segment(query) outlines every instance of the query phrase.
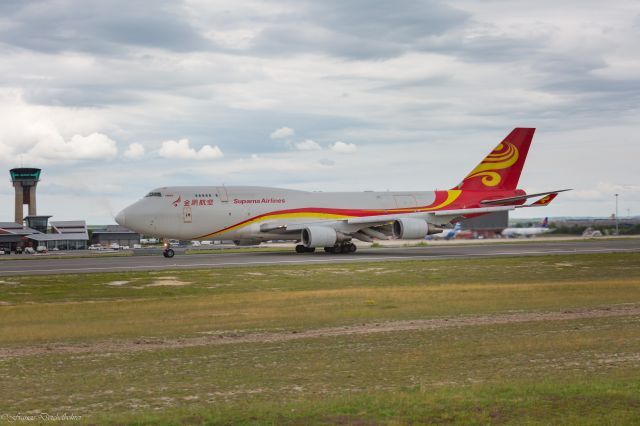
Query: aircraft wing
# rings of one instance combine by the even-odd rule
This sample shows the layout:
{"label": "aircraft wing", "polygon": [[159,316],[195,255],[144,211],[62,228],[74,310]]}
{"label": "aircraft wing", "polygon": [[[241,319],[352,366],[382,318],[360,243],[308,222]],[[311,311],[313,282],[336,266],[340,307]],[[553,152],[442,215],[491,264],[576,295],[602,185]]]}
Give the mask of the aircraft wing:
{"label": "aircraft wing", "polygon": [[267,222],[260,225],[260,231],[266,233],[278,233],[285,234],[299,232],[309,226],[319,226],[330,227],[342,232],[351,234],[366,228],[374,228],[389,224],[398,219],[409,218],[422,219],[436,225],[444,225],[450,223],[453,219],[472,214],[490,213],[495,212],[513,210],[517,206],[492,206],[475,208],[433,211],[429,212],[417,212],[393,214],[359,217],[331,220],[313,220],[306,222],[293,222],[279,221]]}

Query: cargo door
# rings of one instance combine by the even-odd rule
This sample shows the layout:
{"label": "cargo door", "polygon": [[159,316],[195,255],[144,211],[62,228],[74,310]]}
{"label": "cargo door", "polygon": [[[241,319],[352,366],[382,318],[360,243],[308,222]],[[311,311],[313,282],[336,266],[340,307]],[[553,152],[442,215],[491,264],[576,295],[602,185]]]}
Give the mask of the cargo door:
{"label": "cargo door", "polygon": [[228,195],[226,187],[222,186],[223,187],[217,187],[217,191],[218,197],[221,202],[228,202]]}

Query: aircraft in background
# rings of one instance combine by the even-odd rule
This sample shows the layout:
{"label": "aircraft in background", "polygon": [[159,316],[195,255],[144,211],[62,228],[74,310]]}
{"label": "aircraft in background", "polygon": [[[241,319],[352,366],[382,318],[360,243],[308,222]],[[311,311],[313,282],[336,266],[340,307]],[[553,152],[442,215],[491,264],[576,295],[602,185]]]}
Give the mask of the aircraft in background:
{"label": "aircraft in background", "polygon": [[461,226],[460,222],[457,222],[453,228],[449,229],[444,229],[442,232],[426,236],[427,239],[443,239],[447,240],[454,239],[456,236],[461,230]]}
{"label": "aircraft in background", "polygon": [[473,233],[469,230],[463,230],[460,222],[457,222],[453,228],[449,229],[445,229],[440,233],[425,236],[427,240],[435,239],[441,239],[448,240],[455,239],[459,236],[463,238],[472,238]]}
{"label": "aircraft in background", "polygon": [[[516,128],[500,143],[456,186],[449,190],[414,192],[312,192],[264,187],[242,186],[177,186],[154,189],[143,198],[119,212],[115,219],[118,224],[147,235],[184,240],[232,240],[239,245],[252,245],[271,240],[287,240],[299,242],[296,248],[297,253],[313,252],[319,247],[330,253],[349,253],[357,250],[353,240],[371,242],[375,239],[422,239],[426,236],[442,232],[444,226],[462,219],[494,212],[548,204],[561,190],[530,194],[517,187],[535,129],[531,128]],[[173,257],[174,252],[167,244],[163,253],[165,257]],[[527,198],[544,197],[534,203],[527,205]]]}
{"label": "aircraft in background", "polygon": [[550,229],[548,225],[548,219],[546,216],[539,226],[535,227],[518,228],[518,227],[507,228],[502,231],[500,235],[511,238],[524,236],[525,237],[531,237],[555,231],[554,229]]}

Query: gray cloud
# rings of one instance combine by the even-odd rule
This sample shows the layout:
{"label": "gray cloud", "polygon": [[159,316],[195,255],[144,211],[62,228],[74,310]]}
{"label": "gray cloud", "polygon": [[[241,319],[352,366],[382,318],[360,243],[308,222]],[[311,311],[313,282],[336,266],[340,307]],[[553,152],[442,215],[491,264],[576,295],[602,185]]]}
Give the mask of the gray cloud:
{"label": "gray cloud", "polygon": [[[598,179],[613,184],[634,180],[636,154],[632,135],[638,132],[640,96],[640,61],[635,47],[640,39],[639,17],[624,12],[633,2],[614,0],[612,4],[543,1],[538,3],[522,1],[508,8],[503,1],[445,3],[437,0],[413,0],[397,3],[377,1],[253,1],[208,0],[112,2],[57,0],[0,2],[0,102],[0,146],[5,146],[0,163],[10,167],[24,148],[53,135],[65,142],[99,133],[118,144],[115,159],[87,157],[74,163],[74,174],[52,159],[45,167],[45,179],[70,186],[89,175],[87,185],[111,184],[104,192],[119,197],[117,206],[133,200],[150,187],[198,182],[271,185],[323,190],[396,189],[431,189],[435,185],[452,185],[515,125],[539,127],[523,184],[543,190],[558,185],[578,188],[598,185],[588,170],[600,170]],[[177,160],[171,162],[158,156],[162,141],[188,139],[193,147],[218,145],[225,155],[224,161],[196,166]],[[294,151],[270,139],[268,134],[285,125],[295,129],[295,143],[309,138],[326,148],[321,151]],[[624,141],[615,146],[615,166],[601,164],[602,141]],[[357,155],[339,155],[325,149],[337,141],[357,145]],[[122,161],[124,151],[134,142],[144,147],[145,158]],[[130,171],[145,170],[146,178],[131,182]],[[10,191],[0,190],[0,206],[10,202]],[[558,205],[567,211],[579,211],[559,198]]]}
{"label": "gray cloud", "polygon": [[69,51],[88,52],[97,54],[118,53],[131,47],[140,46],[178,51],[190,51],[204,48],[207,43],[185,17],[183,11],[172,2],[168,1],[141,2],[120,0],[106,2],[95,0],[79,2],[71,0],[52,1],[30,1],[11,3],[3,9],[4,19],[11,24],[0,30],[0,42],[22,48],[45,52],[58,52]]}
{"label": "gray cloud", "polygon": [[384,1],[351,0],[351,1],[296,2],[291,14],[285,15],[264,30],[251,51],[264,54],[289,55],[304,52],[314,52],[352,59],[386,58],[400,55],[414,49],[426,38],[442,34],[465,23],[469,15],[465,12],[435,1],[413,0],[396,3]]}

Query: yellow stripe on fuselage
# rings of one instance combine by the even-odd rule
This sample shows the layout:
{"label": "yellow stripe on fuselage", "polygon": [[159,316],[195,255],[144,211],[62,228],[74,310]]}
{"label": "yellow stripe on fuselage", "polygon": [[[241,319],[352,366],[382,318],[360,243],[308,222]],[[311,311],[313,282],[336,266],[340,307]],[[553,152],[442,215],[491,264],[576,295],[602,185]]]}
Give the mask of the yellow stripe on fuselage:
{"label": "yellow stripe on fuselage", "polygon": [[[330,219],[334,220],[357,217],[359,216],[329,213],[309,212],[283,213],[279,213],[275,213],[257,217],[251,219],[202,237],[200,238],[205,238],[214,236],[231,231],[259,222],[276,219],[291,219],[295,218],[310,219]],[[367,210],[374,216],[387,214],[392,215],[392,214],[418,212],[433,211],[441,209],[451,204],[458,199],[462,191],[460,190],[448,190],[446,199],[438,205],[430,207],[416,208],[390,209],[386,209]]]}

